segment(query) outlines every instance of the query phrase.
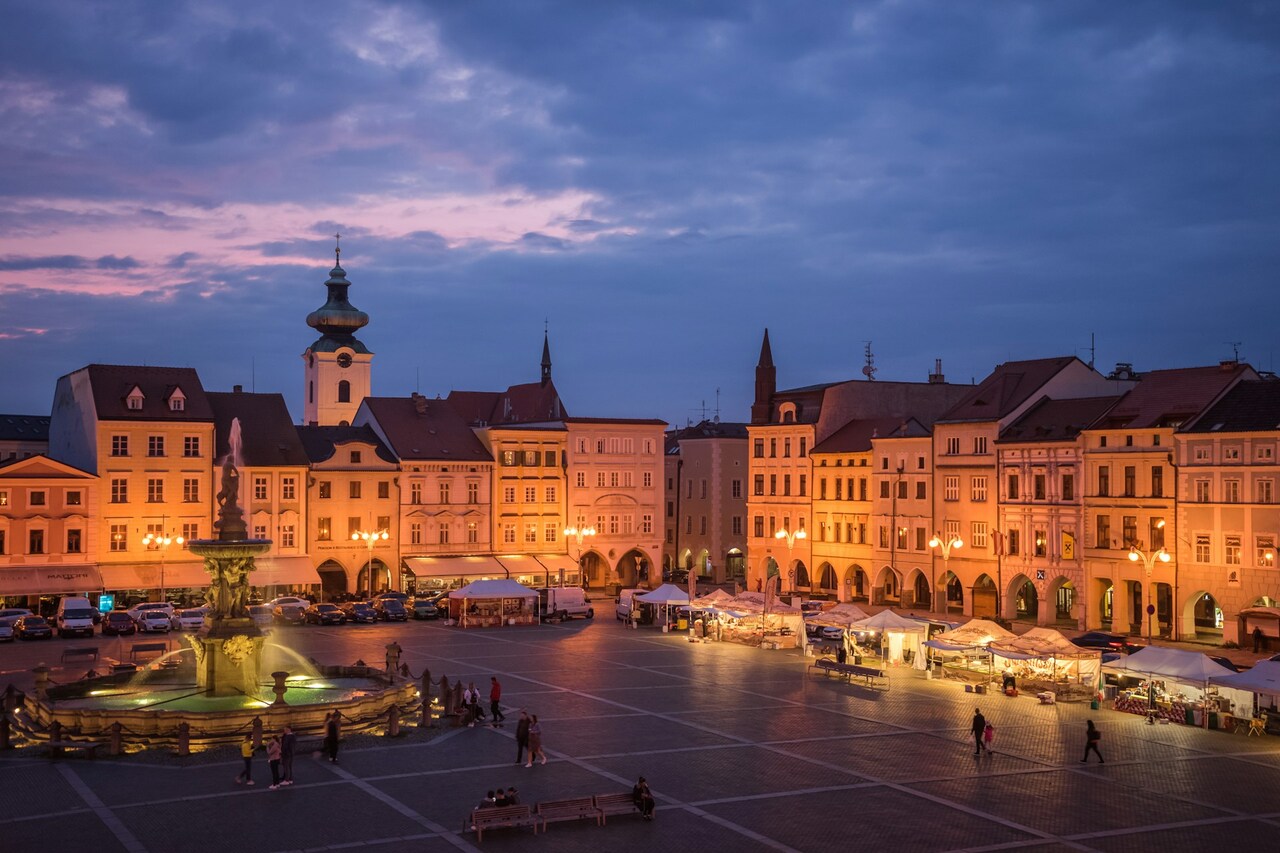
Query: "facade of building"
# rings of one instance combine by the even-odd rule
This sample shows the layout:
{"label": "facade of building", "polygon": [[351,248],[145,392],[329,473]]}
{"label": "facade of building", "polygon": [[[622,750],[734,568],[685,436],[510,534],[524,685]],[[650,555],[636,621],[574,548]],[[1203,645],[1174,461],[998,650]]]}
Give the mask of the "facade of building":
{"label": "facade of building", "polygon": [[746,517],[746,482],[748,474],[748,438],[745,424],[704,421],[699,424],[668,432],[665,441],[664,469],[665,477],[664,542],[662,564],[665,576],[675,569],[682,575],[691,571],[714,583],[745,579]]}
{"label": "facade of building", "polygon": [[47,453],[50,418],[46,416],[18,415],[8,415],[0,414],[0,464],[41,454]]}
{"label": "facade of building", "polygon": [[928,543],[932,537],[932,448],[928,429],[916,420],[883,423],[872,436],[872,462],[873,478],[871,526],[873,531],[871,564],[873,569],[869,596],[871,603],[928,609],[937,576],[932,567],[934,555]]}

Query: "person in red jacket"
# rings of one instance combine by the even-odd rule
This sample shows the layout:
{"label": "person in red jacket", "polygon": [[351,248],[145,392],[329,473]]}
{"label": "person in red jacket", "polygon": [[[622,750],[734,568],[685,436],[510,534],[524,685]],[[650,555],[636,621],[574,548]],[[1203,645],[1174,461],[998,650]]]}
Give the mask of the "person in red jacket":
{"label": "person in red jacket", "polygon": [[502,727],[505,718],[500,709],[501,686],[495,675],[491,677],[490,706],[493,727]]}

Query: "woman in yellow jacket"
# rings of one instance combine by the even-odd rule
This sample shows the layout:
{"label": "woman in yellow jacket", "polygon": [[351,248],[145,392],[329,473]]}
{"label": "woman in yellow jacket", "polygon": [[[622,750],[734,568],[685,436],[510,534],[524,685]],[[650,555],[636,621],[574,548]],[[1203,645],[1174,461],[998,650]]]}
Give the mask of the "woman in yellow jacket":
{"label": "woman in yellow jacket", "polygon": [[235,782],[239,784],[243,783],[249,786],[255,785],[251,777],[254,748],[251,735],[246,735],[243,740],[241,746],[241,756],[244,762],[244,768],[240,774],[236,777]]}

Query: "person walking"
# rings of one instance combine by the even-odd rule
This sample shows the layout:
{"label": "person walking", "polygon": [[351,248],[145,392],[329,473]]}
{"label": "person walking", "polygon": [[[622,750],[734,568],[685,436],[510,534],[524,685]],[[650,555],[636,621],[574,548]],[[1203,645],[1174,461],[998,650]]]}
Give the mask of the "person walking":
{"label": "person walking", "polygon": [[500,709],[501,686],[495,675],[491,677],[490,704],[490,709],[493,727],[501,727],[505,718]]}
{"label": "person walking", "polygon": [[540,758],[541,764],[545,765],[547,761],[542,745],[542,731],[538,722],[538,716],[535,714],[530,716],[529,735],[529,752],[528,761],[524,767],[532,767],[535,758]]}
{"label": "person walking", "polygon": [[1098,742],[1101,737],[1101,733],[1095,726],[1093,720],[1087,721],[1086,744],[1084,755],[1079,763],[1087,763],[1089,754],[1092,751],[1098,758],[1100,763],[1106,763],[1098,750]]}
{"label": "person walking", "polygon": [[340,729],[339,712],[335,710],[326,717],[324,746],[329,758],[330,762],[336,764],[340,738]]}
{"label": "person walking", "polygon": [[971,730],[974,738],[975,746],[974,756],[978,755],[986,748],[983,741],[986,725],[986,721],[980,710],[975,707],[975,711],[971,726]]}
{"label": "person walking", "polygon": [[521,709],[519,719],[516,726],[515,737],[517,745],[517,758],[516,765],[522,764],[524,760],[524,754],[529,745],[529,731],[531,722],[528,714],[525,709]]}
{"label": "person walking", "polygon": [[293,785],[293,763],[296,746],[297,737],[291,726],[285,724],[280,738],[281,752],[281,785]]}
{"label": "person walking", "polygon": [[392,642],[386,645],[385,649],[386,653],[385,655],[386,671],[388,675],[394,677],[397,673],[402,649],[394,639]]}
{"label": "person walking", "polygon": [[252,787],[255,784],[252,779],[252,760],[254,752],[254,748],[251,735],[245,735],[240,748],[243,761],[243,769],[235,779],[236,784],[245,784]]}
{"label": "person walking", "polygon": [[1255,627],[1252,633],[1253,645],[1253,652],[1258,653],[1262,650],[1265,640],[1264,634],[1260,626],[1255,626]]}
{"label": "person walking", "polygon": [[277,790],[280,786],[281,779],[280,774],[280,770],[282,749],[280,739],[276,736],[272,736],[267,743],[267,756],[272,777],[272,784],[269,786],[269,790]]}
{"label": "person walking", "polygon": [[466,691],[464,691],[464,700],[469,710],[470,719],[469,726],[474,727],[478,721],[483,719],[483,711],[479,704],[480,700],[480,696],[474,682],[470,682]]}

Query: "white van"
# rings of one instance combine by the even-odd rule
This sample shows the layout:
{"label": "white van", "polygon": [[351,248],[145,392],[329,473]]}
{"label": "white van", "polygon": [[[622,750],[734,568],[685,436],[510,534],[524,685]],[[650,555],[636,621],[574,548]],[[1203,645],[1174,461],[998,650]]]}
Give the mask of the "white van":
{"label": "white van", "polygon": [[635,595],[643,593],[647,591],[639,588],[632,588],[619,590],[619,596],[616,601],[616,606],[615,610],[616,618],[620,621],[626,621],[630,619],[632,612],[640,605],[632,600]]}
{"label": "white van", "polygon": [[569,586],[567,587],[546,587],[537,589],[539,614],[542,620],[563,620],[569,618],[594,618],[594,610],[582,587]]}
{"label": "white van", "polygon": [[94,610],[87,597],[63,597],[59,602],[55,620],[56,631],[59,637],[65,637],[75,635],[94,636]]}

